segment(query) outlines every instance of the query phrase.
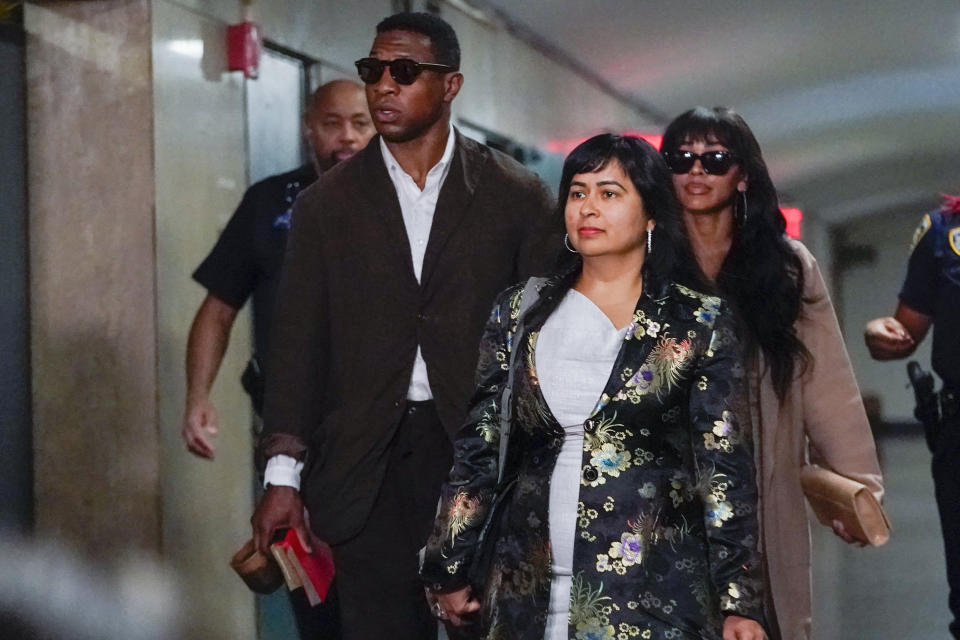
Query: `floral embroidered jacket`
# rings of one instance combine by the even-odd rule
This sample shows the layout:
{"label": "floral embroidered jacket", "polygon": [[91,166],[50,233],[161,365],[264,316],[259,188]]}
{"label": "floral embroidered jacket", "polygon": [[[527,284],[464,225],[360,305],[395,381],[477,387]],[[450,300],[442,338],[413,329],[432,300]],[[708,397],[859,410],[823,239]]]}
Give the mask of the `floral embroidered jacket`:
{"label": "floral embroidered jacket", "polygon": [[[604,391],[584,426],[584,446],[575,544],[569,637],[585,640],[626,640],[630,638],[720,638],[723,612],[762,620],[762,575],[758,553],[757,496],[751,446],[737,416],[744,406],[744,371],[732,321],[721,300],[672,283],[657,287],[649,278],[631,325]],[[504,477],[517,477],[499,529],[490,573],[482,596],[484,637],[527,639],[543,638],[552,577],[548,509],[550,480],[565,434],[552,415],[537,385],[535,354],[538,331],[570,287],[571,277],[549,280],[526,316],[520,345],[512,345],[522,285],[506,290],[497,300],[482,338],[476,384],[467,420],[455,443],[455,463],[443,488],[435,527],[425,550],[421,573],[429,588],[439,592],[462,589],[497,480],[500,396],[506,381],[511,348],[518,348],[514,386],[514,418]]]}

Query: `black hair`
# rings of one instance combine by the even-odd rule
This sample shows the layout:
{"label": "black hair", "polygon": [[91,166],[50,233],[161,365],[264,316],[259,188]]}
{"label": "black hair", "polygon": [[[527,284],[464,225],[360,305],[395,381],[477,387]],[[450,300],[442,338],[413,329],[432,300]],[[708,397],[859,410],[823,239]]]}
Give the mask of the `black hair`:
{"label": "black hair", "polygon": [[457,36],[450,24],[434,14],[422,12],[402,12],[390,16],[382,20],[376,27],[377,34],[393,31],[406,31],[426,35],[430,40],[434,56],[437,63],[446,65],[459,69],[460,63],[460,48]]}
{"label": "black hair", "polygon": [[812,362],[812,356],[797,334],[795,324],[802,312],[804,281],[802,263],[785,235],[786,221],[779,208],[777,195],[756,138],[741,116],[728,107],[697,107],[680,115],[669,124],[664,134],[662,150],[675,151],[682,145],[699,141],[722,144],[737,157],[746,181],[746,211],[739,203],[739,193],[735,205],[738,226],[729,251],[721,267],[716,283],[721,293],[732,304],[748,334],[748,353],[755,355],[759,346],[770,369],[774,390],[782,401],[795,375],[800,376]]}
{"label": "black hair", "polygon": [[[695,259],[679,214],[679,207],[673,188],[671,175],[662,156],[646,141],[634,136],[620,136],[607,133],[595,136],[578,145],[565,159],[561,177],[556,215],[562,227],[566,203],[574,175],[599,171],[615,159],[629,177],[640,195],[646,215],[656,222],[652,235],[652,250],[645,258],[643,268],[646,289],[649,275],[658,285],[672,281],[703,291],[712,288],[703,276]],[[561,255],[560,268],[565,271],[581,264],[580,255],[564,251]]]}

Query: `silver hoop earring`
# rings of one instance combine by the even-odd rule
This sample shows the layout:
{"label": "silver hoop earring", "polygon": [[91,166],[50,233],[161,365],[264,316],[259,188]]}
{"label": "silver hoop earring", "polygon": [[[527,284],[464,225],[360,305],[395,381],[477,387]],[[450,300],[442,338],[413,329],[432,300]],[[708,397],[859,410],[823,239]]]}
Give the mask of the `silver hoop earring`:
{"label": "silver hoop earring", "polygon": [[578,251],[571,246],[569,242],[569,234],[565,234],[564,239],[564,244],[567,250],[572,253],[578,253]]}
{"label": "silver hoop earring", "polygon": [[647,255],[650,255],[652,252],[652,229],[648,227],[647,232]]}
{"label": "silver hoop earring", "polygon": [[742,208],[741,225],[745,225],[747,221],[747,199],[746,190],[741,191],[742,199],[743,203]]}

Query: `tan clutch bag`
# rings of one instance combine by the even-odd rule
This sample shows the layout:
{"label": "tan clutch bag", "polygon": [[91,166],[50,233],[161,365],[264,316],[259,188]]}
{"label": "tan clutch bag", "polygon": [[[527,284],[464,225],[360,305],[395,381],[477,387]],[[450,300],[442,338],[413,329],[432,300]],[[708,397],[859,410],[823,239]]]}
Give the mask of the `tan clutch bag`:
{"label": "tan clutch bag", "polygon": [[285,580],[278,566],[272,557],[268,557],[254,548],[252,538],[240,548],[233,556],[230,561],[230,565],[234,570],[244,581],[251,590],[257,593],[266,594],[273,593]]}
{"label": "tan clutch bag", "polygon": [[890,533],[890,523],[882,507],[868,488],[863,484],[834,472],[808,463],[801,471],[801,483],[803,491],[820,523],[831,528],[834,520],[840,521],[852,536],[872,546],[881,546],[888,541]]}

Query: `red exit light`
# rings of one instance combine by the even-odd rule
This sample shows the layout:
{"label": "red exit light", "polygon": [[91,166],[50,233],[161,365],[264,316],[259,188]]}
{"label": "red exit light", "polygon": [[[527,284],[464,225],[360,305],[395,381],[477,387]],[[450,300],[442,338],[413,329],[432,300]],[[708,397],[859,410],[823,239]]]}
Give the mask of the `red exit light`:
{"label": "red exit light", "polygon": [[802,236],[802,225],[803,213],[801,209],[794,207],[781,207],[780,210],[786,221],[786,232],[789,237],[800,240]]}
{"label": "red exit light", "polygon": [[631,130],[621,132],[621,135],[628,136],[638,137],[644,140],[653,146],[655,149],[660,150],[662,144],[663,136],[660,134],[654,134]]}
{"label": "red exit light", "polygon": [[[579,138],[561,139],[548,141],[545,147],[548,152],[567,155],[580,144],[586,141],[590,137],[577,137]],[[659,134],[654,134],[631,130],[620,132],[620,135],[627,136],[638,137],[644,140],[659,150],[662,143],[663,136]]]}

